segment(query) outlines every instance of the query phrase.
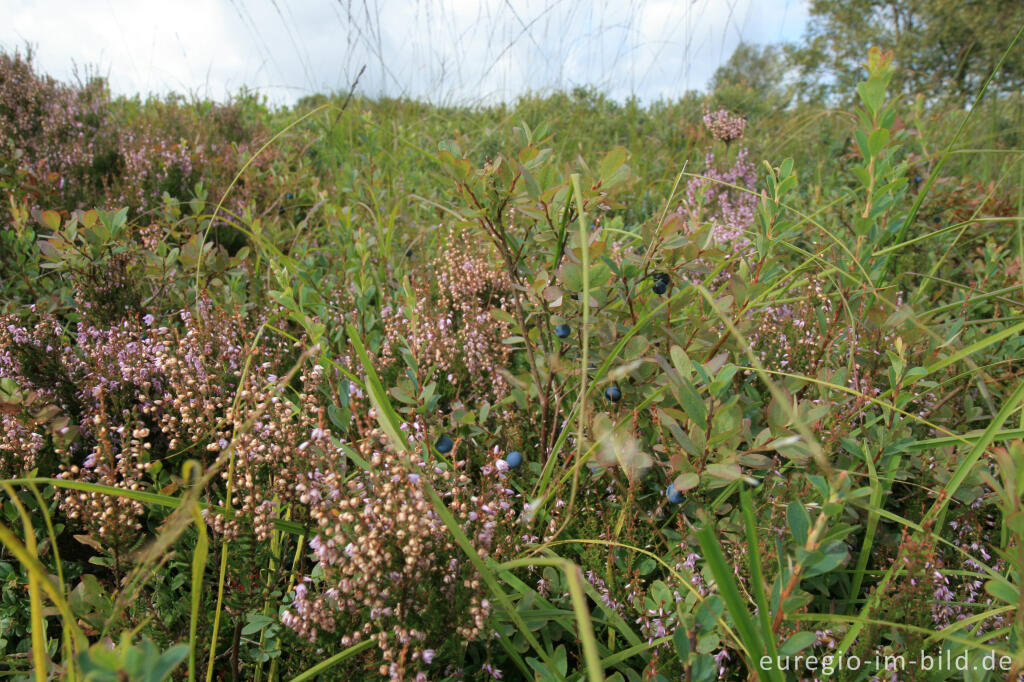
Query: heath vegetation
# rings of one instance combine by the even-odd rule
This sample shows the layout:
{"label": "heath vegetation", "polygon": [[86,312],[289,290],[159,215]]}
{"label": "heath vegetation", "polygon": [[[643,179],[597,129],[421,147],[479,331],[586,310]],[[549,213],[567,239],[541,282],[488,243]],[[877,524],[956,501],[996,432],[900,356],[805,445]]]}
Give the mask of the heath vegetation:
{"label": "heath vegetation", "polygon": [[[1024,674],[1024,112],[1020,8],[995,16],[1007,35],[964,50],[957,70],[930,44],[956,44],[973,25],[953,3],[935,3],[918,34],[900,35],[844,20],[838,3],[813,3],[816,30],[799,50],[742,46],[704,92],[642,106],[584,88],[485,107],[438,107],[411,101],[325,95],[275,110],[249,92],[229,102],[112,98],[102,78],[71,86],[39,74],[29,54],[0,54],[0,661],[0,678],[40,680],[763,680],[1016,680]],[[878,669],[877,661],[919,660],[921,653],[965,662],[954,669]],[[875,32],[880,48],[840,51]]]}

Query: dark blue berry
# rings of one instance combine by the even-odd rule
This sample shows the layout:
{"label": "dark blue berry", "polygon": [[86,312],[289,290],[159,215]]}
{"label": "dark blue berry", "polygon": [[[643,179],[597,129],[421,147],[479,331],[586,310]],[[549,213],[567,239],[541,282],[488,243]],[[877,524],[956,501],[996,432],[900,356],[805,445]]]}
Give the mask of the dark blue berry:
{"label": "dark blue berry", "polygon": [[289,192],[287,194],[286,192],[285,198],[288,200],[292,200],[293,198],[293,193]]}
{"label": "dark blue berry", "polygon": [[664,294],[667,290],[667,286],[662,282],[658,282],[653,285],[652,289],[654,293],[660,295]]}
{"label": "dark blue berry", "polygon": [[609,401],[613,402],[617,402],[621,397],[621,390],[617,386],[613,385],[608,387],[605,391],[605,396]]}
{"label": "dark blue berry", "polygon": [[685,500],[685,496],[682,492],[675,489],[671,483],[665,491],[666,496],[671,504],[682,504]]}
{"label": "dark blue berry", "polygon": [[518,467],[522,464],[523,460],[522,454],[518,451],[512,451],[506,456],[505,460],[509,467],[509,468],[514,469]]}
{"label": "dark blue berry", "polygon": [[567,338],[571,332],[571,327],[567,324],[560,324],[555,327],[555,333],[558,338]]}
{"label": "dark blue berry", "polygon": [[454,444],[452,440],[448,436],[444,435],[439,437],[435,444],[437,451],[441,453],[447,453],[451,451]]}

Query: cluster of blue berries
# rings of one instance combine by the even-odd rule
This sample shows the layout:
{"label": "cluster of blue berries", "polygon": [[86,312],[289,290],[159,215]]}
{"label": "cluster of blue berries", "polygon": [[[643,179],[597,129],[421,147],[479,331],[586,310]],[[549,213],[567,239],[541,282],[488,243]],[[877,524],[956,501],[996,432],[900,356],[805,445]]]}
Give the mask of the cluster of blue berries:
{"label": "cluster of blue berries", "polygon": [[670,483],[665,492],[666,497],[670,503],[678,505],[683,503],[685,500],[685,495],[671,484]]}
{"label": "cluster of blue berries", "polygon": [[666,293],[671,280],[669,274],[665,273],[654,273],[652,276],[655,282],[652,288],[655,294],[662,295]]}
{"label": "cluster of blue berries", "polygon": [[[446,435],[441,435],[435,443],[435,449],[442,454],[447,454],[453,449],[454,443],[451,438]],[[510,469],[518,468],[523,462],[523,455],[518,451],[512,451],[506,456],[505,461]]]}

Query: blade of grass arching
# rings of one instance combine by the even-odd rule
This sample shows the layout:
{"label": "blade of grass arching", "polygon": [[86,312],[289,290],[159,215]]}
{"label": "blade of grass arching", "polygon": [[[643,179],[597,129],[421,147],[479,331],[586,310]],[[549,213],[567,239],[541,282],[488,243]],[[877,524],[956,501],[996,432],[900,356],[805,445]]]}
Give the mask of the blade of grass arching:
{"label": "blade of grass arching", "polygon": [[376,645],[376,640],[368,639],[354,645],[335,655],[309,668],[291,679],[290,682],[305,682],[309,680],[322,679],[317,677],[331,668],[360,653]]}
{"label": "blade of grass arching", "polygon": [[[48,530],[55,564],[59,588],[62,594],[68,594],[64,579],[62,562],[51,517],[46,507],[45,502],[35,485],[29,484],[29,488],[40,506],[40,510]],[[62,637],[65,654],[65,676],[73,682],[77,679],[77,663],[75,659],[75,650],[71,632],[68,628],[62,627]]]}
{"label": "blade of grass arching", "polygon": [[945,627],[935,632],[924,640],[921,644],[926,645],[934,641],[939,641],[944,639],[953,633],[982,623],[990,619],[995,618],[1004,614],[1011,614],[1017,610],[1016,605],[1008,605],[1002,607],[991,609],[956,621]]}
{"label": "blade of grass arching", "polygon": [[57,543],[56,534],[52,521],[47,509],[45,501],[39,492],[37,486],[33,484],[28,484],[27,486],[33,495],[38,505],[46,527],[50,543],[50,547],[54,557],[55,570],[59,585],[63,593],[67,591],[64,580],[62,563]]}
{"label": "blade of grass arching", "polygon": [[[735,624],[736,628],[750,659],[747,663],[749,671],[756,671],[760,679],[772,682],[786,682],[774,664],[766,670],[760,670],[759,664],[765,652],[764,640],[772,636],[770,630],[762,637],[752,619],[735,580],[732,571],[723,554],[710,522],[704,521],[697,531],[697,537],[706,561],[716,582],[718,589]],[[750,547],[747,553],[752,553],[756,548]]]}
{"label": "blade of grass arching", "polygon": [[347,336],[354,349],[366,375],[365,385],[368,395],[377,415],[377,421],[395,448],[407,454],[411,452],[410,448],[404,437],[401,427],[401,419],[392,407],[386,391],[381,383],[370,358],[361,340],[358,330],[352,324],[346,324],[346,331]]}
{"label": "blade of grass arching", "polygon": [[[43,613],[43,608],[40,589],[40,577],[33,571],[28,571],[28,584],[30,608],[30,624],[31,652],[34,674],[36,682],[46,682],[48,675],[46,636],[46,623]],[[17,511],[21,518],[26,550],[32,555],[38,555],[34,529],[30,518],[16,494],[13,488],[4,483],[3,488],[8,494]],[[48,580],[45,574],[41,579]]]}
{"label": "blade of grass arching", "polygon": [[597,641],[583,588],[583,579],[580,567],[566,560],[565,572],[578,628],[578,636],[582,639],[583,652],[590,682],[602,682],[605,678]]}
{"label": "blade of grass arching", "polygon": [[[579,180],[579,174],[573,173],[569,177],[577,203],[578,231],[582,276],[582,289],[580,293],[582,301],[582,317],[581,336],[582,340],[579,396],[587,396],[589,358],[590,304],[590,273],[589,242],[583,198]],[[577,414],[577,431],[575,455],[575,465],[572,469],[570,492],[565,511],[565,519],[551,536],[558,537],[571,522],[579,484],[579,465],[583,460],[583,450],[587,412],[585,400],[580,400],[580,408]],[[553,462],[557,457],[551,456],[548,461]]]}
{"label": "blade of grass arching", "polygon": [[740,500],[747,541],[747,553],[750,569],[750,582],[757,607],[762,639],[767,649],[767,654],[775,661],[777,654],[775,639],[771,626],[769,604],[764,587],[764,582],[759,550],[758,535],[750,491],[745,488],[740,491]]}
{"label": "blade of grass arching", "polygon": [[[435,510],[459,547],[470,561],[494,597],[508,613],[512,620],[545,665],[554,670],[554,665],[547,653],[514,608],[512,603],[483,559],[476,550],[440,497],[430,484],[424,481],[423,487]],[[400,428],[401,420],[391,404],[356,329],[348,324],[346,330],[365,374],[367,393],[376,412],[376,420],[397,450],[409,456],[412,451]]]}
{"label": "blade of grass arching", "polygon": [[[945,512],[954,495],[993,440],[995,435],[1012,413],[1018,409],[1024,397],[1024,382],[1021,382],[1010,396],[1006,400],[999,412],[995,415],[982,435],[975,443],[941,491],[936,501],[925,515],[920,525],[923,528],[931,523],[936,527],[941,527]],[[848,631],[839,646],[840,651],[849,651],[872,612],[879,606],[899,563],[898,556],[881,579],[872,598],[867,601],[861,611],[859,618]]]}
{"label": "blade of grass arching", "polygon": [[[188,664],[189,682],[195,682],[196,676],[196,656],[197,632],[202,591],[203,576],[208,556],[209,545],[206,524],[202,516],[199,505],[195,500],[190,500],[189,505],[193,521],[197,529],[198,537],[192,560],[191,573],[191,589]],[[192,470],[199,468],[199,463],[190,459],[183,468],[183,479],[187,481],[191,479]],[[201,477],[201,472],[199,472],[197,478]]]}
{"label": "blade of grass arching", "polygon": [[[975,303],[984,301],[993,298],[998,298],[1008,294],[1014,293],[1020,289],[1020,285],[1016,284],[987,292],[972,292],[970,298],[969,303]],[[938,306],[925,311],[920,316],[926,318],[932,317],[947,312],[960,309],[964,306],[965,301],[954,301],[954,302]],[[1015,303],[1010,299],[1004,299],[1009,303]],[[954,282],[953,286],[959,286],[967,289],[962,285],[958,285]]]}
{"label": "blade of grass arching", "polygon": [[601,659],[601,665],[606,669],[619,664],[635,656],[642,655],[646,652],[657,648],[671,641],[673,636],[669,635],[664,637],[653,639],[650,643],[646,642],[621,650]]}
{"label": "blade of grass arching", "polygon": [[[965,444],[972,445],[982,436],[982,432],[965,435],[953,438],[949,437],[926,439],[917,441],[905,447],[905,451],[914,451],[929,450],[957,444]],[[992,435],[992,442],[999,442],[1009,440],[1024,438],[1024,428],[1002,430]]]}
{"label": "blade of grass arching", "polygon": [[[852,606],[856,603],[864,579],[880,516],[875,510],[869,510],[865,532],[852,579],[853,581],[849,593],[848,604]],[[869,482],[871,489],[870,506],[876,509],[881,507],[883,492],[883,485],[879,480],[873,457],[866,451],[866,447],[862,446],[863,459],[868,470]]]}
{"label": "blade of grass arching", "polygon": [[[866,626],[887,628],[912,633],[931,638],[937,634],[933,628],[920,627],[904,622],[896,622],[830,613],[797,613],[790,616],[793,621],[805,621],[819,623],[851,623],[857,625],[859,630]],[[981,649],[987,651],[992,651],[999,656],[1008,656],[1011,660],[1024,655],[1024,652],[1015,652],[985,643],[981,640],[950,635],[941,639],[963,645],[971,649]],[[836,648],[837,651],[847,652],[849,650]]]}
{"label": "blade of grass arching", "polygon": [[[62,562],[56,537],[56,533],[44,499],[36,486],[31,484],[28,486],[38,505],[46,527],[50,544],[50,549],[53,553],[55,569],[58,585],[62,594],[67,594],[66,585],[64,579]],[[64,649],[67,656],[67,664],[68,668],[67,675],[70,680],[75,678],[73,650],[70,633],[63,627],[61,637],[62,637]]]}
{"label": "blade of grass arching", "polygon": [[197,297],[199,297],[202,266],[204,260],[202,256],[203,246],[207,239],[219,212],[220,212],[227,197],[244,173],[261,154],[287,132],[307,119],[332,105],[328,102],[311,110],[286,126],[276,133],[253,154],[242,166],[224,191],[213,212],[199,243],[199,252],[200,256],[197,260],[194,288]]}
{"label": "blade of grass arching", "polygon": [[927,526],[927,521],[934,519],[937,527],[941,527],[945,512],[954,495],[969,475],[989,446],[1008,418],[1019,409],[1024,401],[1024,381],[1022,381],[1005,401],[1000,410],[992,419],[985,430],[959,465],[941,491],[939,497],[924,518],[922,525]]}
{"label": "blade of grass arching", "polygon": [[[92,483],[62,479],[56,479],[44,477],[8,479],[7,483],[13,485],[31,485],[35,484],[96,493],[113,497],[121,497],[142,502],[148,506],[172,509],[178,509],[181,505],[181,498],[163,494],[139,491]],[[276,519],[273,524],[275,529],[297,535],[305,533],[306,529],[300,524],[280,519]],[[223,506],[200,503],[200,509],[218,513],[222,513],[226,510]]]}
{"label": "blade of grass arching", "polygon": [[887,246],[879,249],[871,254],[875,257],[884,255],[932,238],[940,236],[949,232],[956,231],[975,223],[991,223],[1014,222],[1018,220],[1016,217],[981,217],[955,223],[947,226],[912,238],[900,243]]}

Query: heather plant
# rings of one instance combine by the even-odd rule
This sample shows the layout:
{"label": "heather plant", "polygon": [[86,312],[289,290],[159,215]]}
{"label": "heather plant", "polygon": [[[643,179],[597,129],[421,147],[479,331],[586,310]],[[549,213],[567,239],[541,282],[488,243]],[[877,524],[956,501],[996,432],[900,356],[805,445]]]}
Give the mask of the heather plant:
{"label": "heather plant", "polygon": [[746,121],[745,117],[731,113],[725,109],[719,109],[713,112],[705,108],[703,119],[704,124],[715,139],[729,144],[743,137],[746,126]]}

